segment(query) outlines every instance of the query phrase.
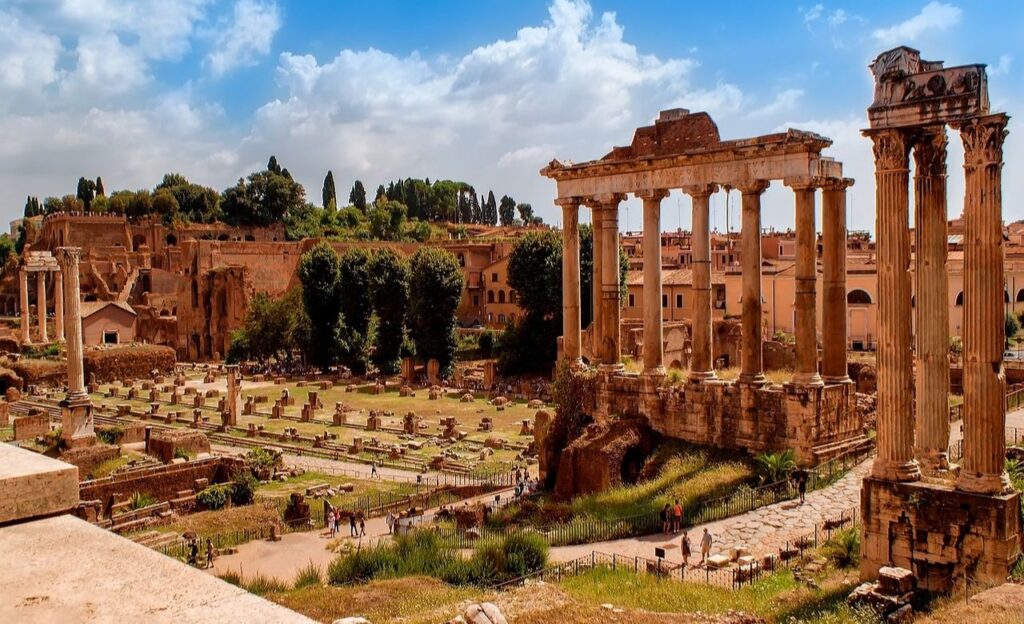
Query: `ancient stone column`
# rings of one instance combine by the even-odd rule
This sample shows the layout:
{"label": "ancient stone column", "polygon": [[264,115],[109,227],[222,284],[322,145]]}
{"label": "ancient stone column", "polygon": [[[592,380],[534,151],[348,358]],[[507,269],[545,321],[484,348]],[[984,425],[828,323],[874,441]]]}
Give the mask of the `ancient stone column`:
{"label": "ancient stone column", "polygon": [[598,197],[604,207],[601,221],[602,237],[602,257],[601,312],[602,318],[601,363],[607,367],[616,369],[621,368],[620,329],[620,285],[619,252],[618,207],[624,196],[620,194],[612,194]]}
{"label": "ancient stone column", "polygon": [[878,454],[871,472],[876,478],[899,481],[912,481],[920,478],[919,467],[913,456],[913,390],[912,386],[910,254],[908,193],[909,175],[909,138],[904,130],[887,129],[864,132],[872,139],[876,171],[876,216],[878,300],[877,322],[878,332],[877,363],[877,442]]}
{"label": "ancient stone column", "polygon": [[65,329],[68,378],[68,395],[61,403],[62,413],[62,438],[70,449],[95,444],[94,425],[91,402],[85,388],[84,377],[82,334],[82,322],[80,310],[80,288],[79,265],[81,249],[72,247],[60,247],[55,250],[58,263],[64,275]]}
{"label": "ancient stone column", "polygon": [[822,380],[818,372],[816,314],[816,275],[817,255],[816,251],[815,200],[816,186],[814,180],[806,179],[785,182],[793,189],[795,197],[796,253],[795,274],[795,324],[796,358],[793,382],[799,385],[822,385]]}
{"label": "ancient stone column", "polygon": [[240,373],[238,365],[228,365],[226,368],[226,382],[227,386],[226,397],[226,408],[225,412],[222,416],[222,424],[226,426],[237,426],[240,409],[241,399],[241,394]]}
{"label": "ancient stone column", "polygon": [[601,343],[603,332],[603,321],[601,311],[601,297],[603,246],[602,211],[601,206],[596,200],[590,199],[587,206],[591,209],[592,237],[592,259],[591,292],[592,317],[591,324],[591,350],[595,363],[600,362],[601,352]]}
{"label": "ancient stone column", "polygon": [[914,143],[915,173],[915,255],[914,259],[915,325],[915,455],[924,473],[934,474],[948,469],[949,421],[948,395],[949,389],[949,329],[947,255],[946,138],[945,127],[941,126],[919,134]]}
{"label": "ancient stone column", "polygon": [[563,321],[563,350],[566,361],[572,366],[579,366],[581,359],[580,262],[579,226],[578,219],[580,198],[564,198],[555,201],[562,207],[563,217],[562,301]]}
{"label": "ancient stone column", "polygon": [[56,339],[59,341],[65,341],[64,318],[64,304],[63,281],[63,273],[59,270],[55,272],[54,295],[55,325]]}
{"label": "ancient stone column", "polygon": [[653,375],[665,375],[664,362],[662,300],[662,271],[660,225],[661,209],[661,200],[669,195],[667,190],[655,189],[636,193],[636,197],[643,199],[643,296],[644,300],[643,331],[643,350],[644,372]]}
{"label": "ancient stone column", "polygon": [[36,273],[37,289],[37,312],[39,328],[40,343],[44,344],[48,342],[47,329],[46,322],[47,318],[46,293],[46,271],[39,271]]}
{"label": "ancient stone column", "polygon": [[846,222],[846,190],[852,183],[852,179],[828,179],[823,185],[822,227],[823,233],[822,269],[823,273],[822,316],[822,375],[826,383],[843,383],[849,381],[847,362],[847,319],[846,274],[847,233]]}
{"label": "ancient stone column", "polygon": [[28,286],[28,271],[22,266],[19,270],[19,302],[21,321],[21,340],[23,344],[27,344],[31,342],[30,335],[30,316]]}
{"label": "ancient stone column", "polygon": [[1005,376],[1002,364],[1002,355],[1005,343],[1003,296],[1004,290],[1004,257],[1001,215],[1001,186],[1002,150],[1008,118],[1003,113],[970,120],[959,127],[964,147],[965,188],[964,217],[964,448],[957,488],[965,491],[997,495],[1011,490],[1005,468]]}
{"label": "ancient stone column", "polygon": [[695,381],[711,379],[715,377],[712,348],[711,250],[710,241],[709,212],[709,196],[718,190],[717,184],[703,184],[685,187],[681,189],[692,198],[692,233],[691,237],[692,271],[691,291],[693,299],[693,310],[691,326],[691,343],[692,347],[690,379]]}
{"label": "ancient stone column", "polygon": [[742,326],[741,357],[741,370],[738,381],[747,384],[762,384],[766,381],[763,372],[762,318],[761,219],[761,194],[769,187],[769,182],[762,179],[734,185],[742,194],[742,301],[741,322]]}

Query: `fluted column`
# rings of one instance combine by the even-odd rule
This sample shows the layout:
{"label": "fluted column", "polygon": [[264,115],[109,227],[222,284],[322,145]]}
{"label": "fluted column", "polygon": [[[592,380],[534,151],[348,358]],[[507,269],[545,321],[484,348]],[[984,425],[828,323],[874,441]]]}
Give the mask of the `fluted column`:
{"label": "fluted column", "polygon": [[662,300],[662,271],[660,225],[662,199],[668,196],[668,190],[655,189],[637,193],[637,197],[643,199],[643,293],[644,303],[643,326],[643,350],[644,372],[650,374],[661,375],[665,373],[664,362]]}
{"label": "fluted column", "polygon": [[816,267],[817,263],[815,213],[815,200],[816,188],[815,181],[810,179],[786,181],[786,185],[792,188],[795,199],[796,252],[795,273],[795,318],[796,364],[792,382],[801,385],[822,385],[822,380],[818,372],[816,315]]}
{"label": "fluted column", "polygon": [[25,267],[19,267],[19,302],[21,322],[21,340],[23,344],[27,344],[31,342],[30,335],[30,316],[28,286],[28,272]]}
{"label": "fluted column", "polygon": [[80,308],[80,290],[79,265],[81,249],[74,247],[61,247],[57,250],[57,258],[64,276],[65,327],[68,381],[68,400],[86,399],[82,354],[83,350],[82,337],[82,324]]}
{"label": "fluted column", "polygon": [[581,337],[579,235],[578,215],[580,198],[561,198],[555,201],[562,209],[563,215],[562,296],[563,332],[563,353],[566,360],[571,366],[579,366],[581,359]]}
{"label": "fluted column", "polygon": [[849,381],[847,362],[847,319],[846,274],[847,235],[846,218],[846,189],[853,183],[852,178],[826,180],[823,185],[822,230],[822,269],[823,273],[822,316],[822,373],[825,383],[843,383]]}
{"label": "fluted column", "polygon": [[61,271],[55,271],[54,295],[55,327],[56,339],[59,341],[65,341],[64,316],[63,276]]}
{"label": "fluted column", "polygon": [[769,182],[763,179],[735,185],[742,193],[742,309],[741,315],[742,337],[741,370],[738,382],[750,384],[762,384],[766,381],[763,373],[762,316],[762,296],[761,207],[760,202],[762,193],[768,188]]}
{"label": "fluted column", "polygon": [[876,171],[876,218],[878,294],[877,403],[877,442],[878,454],[871,472],[877,478],[898,481],[912,481],[920,478],[920,470],[913,456],[913,437],[914,433],[912,380],[910,255],[908,191],[909,177],[909,138],[904,130],[887,129],[864,132],[872,139]]}
{"label": "fluted column", "polygon": [[601,296],[602,322],[601,363],[607,367],[621,369],[620,326],[620,285],[619,252],[618,207],[624,196],[620,194],[611,194],[598,197],[602,205],[603,214],[601,220],[602,237]]}
{"label": "fluted column", "polygon": [[717,184],[702,184],[684,187],[683,192],[689,195],[692,201],[692,229],[691,238],[692,270],[691,293],[693,304],[692,308],[691,337],[692,349],[690,379],[696,381],[711,379],[715,377],[712,348],[711,254],[709,218],[709,196],[718,190]]}
{"label": "fluted column", "polygon": [[948,355],[949,339],[947,252],[946,149],[947,144],[945,126],[921,132],[914,143],[915,173],[915,255],[914,259],[915,327],[915,455],[924,473],[933,474],[948,470],[949,421],[948,394],[950,385]]}
{"label": "fluted column", "polygon": [[603,321],[601,307],[602,289],[603,239],[602,218],[603,212],[599,203],[593,200],[588,200],[587,205],[591,209],[592,237],[592,267],[591,286],[592,310],[591,333],[591,349],[595,365],[600,362],[601,354],[601,346],[603,331]]}
{"label": "fluted column", "polygon": [[44,344],[48,342],[47,328],[46,323],[46,279],[46,271],[39,271],[36,273],[37,289],[37,312],[39,329],[40,343]]}
{"label": "fluted column", "polygon": [[1010,491],[1010,484],[1005,469],[1005,377],[1002,364],[1002,355],[1005,344],[1003,297],[1004,287],[1004,256],[1002,232],[1001,191],[1002,146],[1006,133],[1007,115],[999,114],[972,120],[959,127],[964,148],[965,189],[964,220],[964,445],[958,489],[985,494],[996,494]]}

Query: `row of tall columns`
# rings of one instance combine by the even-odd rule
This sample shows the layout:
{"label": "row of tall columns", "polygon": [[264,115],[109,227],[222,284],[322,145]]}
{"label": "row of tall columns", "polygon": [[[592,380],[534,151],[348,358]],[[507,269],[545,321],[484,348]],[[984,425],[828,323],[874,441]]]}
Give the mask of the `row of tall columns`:
{"label": "row of tall columns", "polygon": [[[29,294],[28,290],[29,286],[28,271],[23,268],[19,270],[19,302],[21,322],[21,341],[26,344],[31,342],[30,331]],[[36,271],[37,320],[40,343],[45,343],[49,342],[46,318],[46,277],[47,271]],[[62,274],[58,270],[55,274],[54,293],[55,329],[57,340],[64,340],[65,334],[63,326],[63,281]]]}
{"label": "row of tall columns", "polygon": [[846,189],[853,183],[852,179],[832,179],[823,183],[822,220],[822,358],[821,367],[823,382],[832,384],[848,382],[847,349],[846,256],[847,252]]}
{"label": "row of tall columns", "polygon": [[[946,257],[946,140],[944,127],[917,129],[888,129],[864,131],[873,140],[876,171],[876,227],[878,258],[878,416],[877,437],[878,455],[872,470],[874,477],[896,481],[913,481],[925,474],[941,473],[949,466],[946,451],[948,444],[948,329]],[[964,443],[962,464],[956,487],[965,491],[999,495],[1010,488],[1005,468],[1005,376],[1001,362],[1005,343],[1003,299],[1004,285],[1001,191],[1002,146],[1006,133],[1007,116],[998,114],[962,122],[959,128],[964,147],[965,192],[964,207]],[[910,246],[908,193],[910,148],[915,153],[915,194],[916,388],[912,372]]]}
{"label": "row of tall columns", "polygon": [[915,421],[915,455],[924,474],[936,474],[948,470],[949,425],[948,420],[949,367],[948,356],[949,342],[947,250],[946,148],[947,144],[945,128],[941,126],[920,133],[914,145],[915,172],[914,183],[915,211],[914,249],[915,389],[916,416]]}
{"label": "row of tall columns", "polygon": [[80,286],[79,267],[81,250],[79,248],[59,247],[56,251],[57,259],[66,278],[63,282],[63,298],[67,308],[64,318],[64,328],[66,339],[66,344],[68,375],[68,401],[88,399],[84,382],[82,329],[80,305]]}
{"label": "row of tall columns", "polygon": [[601,268],[601,315],[603,319],[601,335],[601,364],[613,369],[621,367],[620,320],[620,273],[619,248],[618,204],[624,199],[624,195],[614,194],[598,198],[603,214],[601,220],[602,239]]}

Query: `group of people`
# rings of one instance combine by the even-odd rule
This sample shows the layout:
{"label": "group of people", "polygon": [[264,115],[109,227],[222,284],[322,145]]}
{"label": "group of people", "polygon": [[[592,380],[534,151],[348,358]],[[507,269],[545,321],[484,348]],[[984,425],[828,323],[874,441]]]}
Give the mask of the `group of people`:
{"label": "group of people", "polygon": [[514,496],[516,498],[536,492],[539,487],[539,479],[531,479],[527,470],[522,469],[517,467],[515,471],[515,483]]}
{"label": "group of people", "polygon": [[[196,567],[200,567],[200,548],[201,540],[197,538],[193,538],[188,541],[188,558],[187,563],[192,566]],[[212,540],[208,537],[205,544],[206,548],[206,555],[205,560],[202,564],[202,568],[209,568],[213,566],[213,562],[215,558],[215,550],[212,544]]]}
{"label": "group of people", "polygon": [[660,513],[663,533],[667,534],[678,533],[682,531],[683,519],[683,507],[677,498],[672,505],[666,503]]}
{"label": "group of people", "polygon": [[[700,542],[701,559],[699,565],[705,565],[707,558],[710,555],[713,542],[713,536],[706,526],[704,527]],[[692,547],[687,531],[682,532],[680,547],[684,567],[689,566],[689,560],[692,554]]]}
{"label": "group of people", "polygon": [[[684,512],[682,504],[677,498],[673,504],[666,503],[660,513],[663,533],[668,534],[682,533],[680,547],[684,566],[688,566],[692,551],[692,546],[687,532],[683,528],[683,520]],[[713,536],[705,526],[700,542],[701,561],[699,565],[703,565],[710,554],[713,541]]]}
{"label": "group of people", "polygon": [[[325,500],[325,528],[328,532],[330,537],[333,538],[339,533],[343,518],[346,514],[339,508],[333,507]],[[365,518],[361,512],[347,512],[349,524],[350,537],[362,537],[366,535],[365,522]]]}

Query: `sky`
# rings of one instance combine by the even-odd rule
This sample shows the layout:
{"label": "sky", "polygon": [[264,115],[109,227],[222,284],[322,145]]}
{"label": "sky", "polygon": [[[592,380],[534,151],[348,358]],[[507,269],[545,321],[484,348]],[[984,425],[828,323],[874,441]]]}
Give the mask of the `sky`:
{"label": "sky", "polygon": [[[74,194],[78,178],[102,176],[106,190],[153,188],[166,172],[180,172],[195,182],[221,190],[265,164],[272,153],[305,186],[310,200],[319,203],[324,174],[332,169],[342,201],[356,178],[370,189],[399,177],[453,178],[530,204],[548,222],[559,223],[554,184],[537,173],[552,158],[577,162],[602,157],[612,146],[630,144],[635,127],[651,124],[660,110],[679,107],[711,113],[725,139],[777,132],[789,127],[818,132],[835,140],[826,153],[844,162],[845,174],[858,180],[848,196],[850,229],[873,229],[873,172],[870,142],[861,136],[873,90],[867,66],[879,52],[904,44],[920,49],[924,58],[954,64],[987,63],[992,108],[1013,114],[1024,101],[1024,3],[1018,1],[768,2],[706,2],[569,0],[405,1],[350,2],[319,0],[0,0],[0,219],[20,218],[26,197]],[[1024,140],[1011,119],[1005,154],[1003,201],[1006,220],[1024,218]],[[763,198],[764,225],[783,229],[793,225],[793,194],[776,181]],[[960,214],[963,190],[960,140],[950,131],[949,212]],[[689,199],[675,191],[663,204],[662,229],[689,228]],[[713,225],[737,228],[739,197],[719,194],[713,198]],[[621,228],[641,229],[640,202],[630,199],[620,219]]]}

